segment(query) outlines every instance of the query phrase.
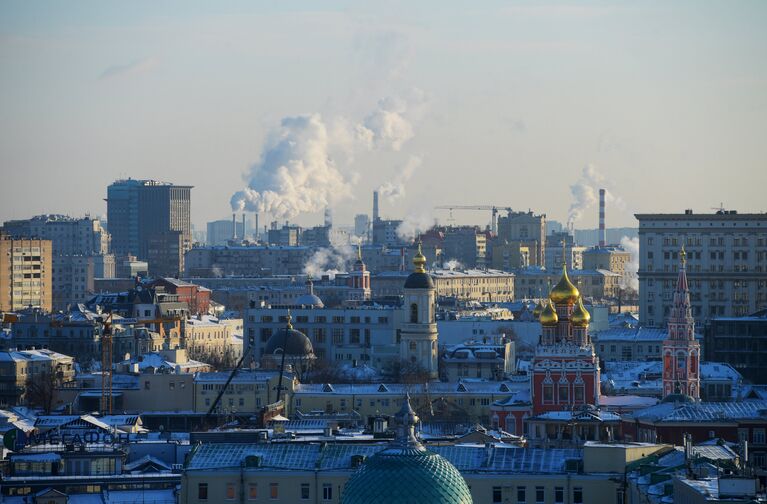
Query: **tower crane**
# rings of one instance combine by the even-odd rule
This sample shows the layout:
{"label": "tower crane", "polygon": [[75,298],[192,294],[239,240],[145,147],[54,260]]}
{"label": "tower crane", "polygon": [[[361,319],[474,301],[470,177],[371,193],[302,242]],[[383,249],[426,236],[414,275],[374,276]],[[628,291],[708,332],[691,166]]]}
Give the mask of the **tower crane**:
{"label": "tower crane", "polygon": [[446,205],[442,206],[436,206],[435,209],[440,210],[448,210],[450,214],[450,220],[453,221],[453,210],[474,210],[491,211],[491,232],[497,235],[497,217],[499,210],[505,210],[509,212],[513,212],[512,208],[493,205]]}

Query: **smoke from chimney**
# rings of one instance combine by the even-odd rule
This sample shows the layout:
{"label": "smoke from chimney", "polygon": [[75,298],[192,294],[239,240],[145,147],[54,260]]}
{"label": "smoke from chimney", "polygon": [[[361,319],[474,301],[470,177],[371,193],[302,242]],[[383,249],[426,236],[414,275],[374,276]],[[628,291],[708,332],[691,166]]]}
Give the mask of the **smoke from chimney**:
{"label": "smoke from chimney", "polygon": [[599,189],[599,247],[606,247],[606,240],[605,217],[605,197],[606,189]]}

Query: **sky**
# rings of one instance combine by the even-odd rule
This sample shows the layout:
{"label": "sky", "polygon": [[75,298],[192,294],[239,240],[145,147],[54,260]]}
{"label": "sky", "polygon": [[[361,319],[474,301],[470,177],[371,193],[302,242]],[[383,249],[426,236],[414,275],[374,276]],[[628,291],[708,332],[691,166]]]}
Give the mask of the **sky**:
{"label": "sky", "polygon": [[[709,212],[720,205],[743,212],[767,212],[767,141],[767,1],[522,2],[316,2],[75,1],[41,2],[24,0],[0,2],[0,221],[47,213],[104,215],[106,186],[118,178],[151,178],[192,186],[192,223],[200,230],[208,220],[231,217],[233,205],[310,226],[322,222],[322,208],[331,206],[336,224],[350,224],[355,213],[370,212],[372,190],[382,189],[381,212],[386,217],[449,218],[437,205],[494,205],[538,212],[581,228],[597,227],[593,190],[604,186],[610,195],[607,226],[636,226],[635,212]],[[456,222],[487,224],[490,212],[455,211]]]}

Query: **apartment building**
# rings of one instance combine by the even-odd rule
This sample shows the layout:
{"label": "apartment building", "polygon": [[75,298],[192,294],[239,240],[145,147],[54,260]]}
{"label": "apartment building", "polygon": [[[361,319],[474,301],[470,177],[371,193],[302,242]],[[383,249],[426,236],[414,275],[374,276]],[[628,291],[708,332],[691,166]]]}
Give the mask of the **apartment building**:
{"label": "apartment building", "polygon": [[23,403],[30,381],[37,381],[42,387],[49,383],[52,388],[54,382],[63,383],[72,379],[75,373],[73,357],[54,352],[50,350],[42,349],[38,350],[6,351],[0,352],[0,406],[13,406]]}
{"label": "apartment building", "polygon": [[[512,273],[496,270],[461,269],[437,269],[428,271],[435,285],[437,297],[451,297],[466,301],[495,302],[509,302],[514,300],[515,290],[515,277]],[[391,271],[382,272],[372,276],[371,281],[372,296],[376,298],[402,295],[405,281],[408,275],[408,271]]]}
{"label": "apartment building", "polygon": [[47,311],[52,311],[52,240],[23,238],[15,239],[0,232],[0,311],[16,311],[29,307],[38,308]]}
{"label": "apartment building", "polygon": [[739,214],[735,211],[720,210],[712,214],[696,214],[690,209],[681,214],[636,214],[639,224],[640,255],[639,260],[639,294],[640,322],[645,325],[661,327],[665,325],[673,300],[673,292],[682,246],[685,250],[692,301],[692,310],[696,323],[702,328],[706,320],[718,317],[738,317],[747,315],[767,306],[767,214]]}

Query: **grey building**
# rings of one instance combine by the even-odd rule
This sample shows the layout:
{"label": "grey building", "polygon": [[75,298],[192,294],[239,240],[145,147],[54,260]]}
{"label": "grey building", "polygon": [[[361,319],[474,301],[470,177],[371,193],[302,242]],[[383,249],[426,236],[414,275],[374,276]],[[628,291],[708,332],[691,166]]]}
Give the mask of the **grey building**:
{"label": "grey building", "polygon": [[241,276],[248,277],[279,275],[295,275],[302,274],[306,263],[313,253],[312,248],[297,246],[218,246],[212,247],[196,247],[186,252],[184,262],[187,277]]}
{"label": "grey building", "polygon": [[487,237],[477,226],[462,226],[458,227],[446,227],[444,239],[442,245],[442,253],[443,259],[448,261],[453,259],[459,261],[463,267],[470,268],[484,267],[486,265],[487,247]]}
{"label": "grey building", "polygon": [[664,327],[673,299],[673,293],[682,246],[686,250],[687,272],[692,298],[692,311],[698,325],[703,326],[706,320],[718,317],[737,317],[753,313],[767,305],[767,214],[739,214],[734,211],[721,210],[713,214],[694,214],[691,209],[681,214],[636,214],[639,224],[639,290],[640,322],[647,326]]}
{"label": "grey building", "polygon": [[[151,180],[140,180],[129,179],[115,181],[107,190],[107,209],[109,228],[112,235],[112,249],[117,256],[137,255],[138,259],[148,261],[150,274],[158,276],[174,276],[183,270],[183,253],[191,248],[190,198],[192,186],[183,186]],[[181,253],[167,254],[162,248],[167,246],[178,247]],[[150,255],[154,255],[154,264]]]}
{"label": "grey building", "polygon": [[507,215],[498,217],[498,237],[509,242],[518,241],[529,247],[530,259],[530,265],[543,266],[545,263],[546,231],[546,214],[536,215],[531,211],[527,212],[513,212],[509,211]]}
{"label": "grey building", "polygon": [[767,309],[744,317],[718,317],[710,320],[704,329],[704,353],[705,359],[728,363],[735,368],[748,380],[757,384],[767,384],[767,368],[763,365],[767,360]]}
{"label": "grey building", "polygon": [[206,244],[214,246],[219,245],[227,245],[228,241],[234,238],[234,229],[236,226],[236,237],[241,241],[250,230],[245,228],[247,225],[247,221],[244,226],[242,222],[237,222],[233,224],[232,220],[223,219],[209,222],[207,224]]}

